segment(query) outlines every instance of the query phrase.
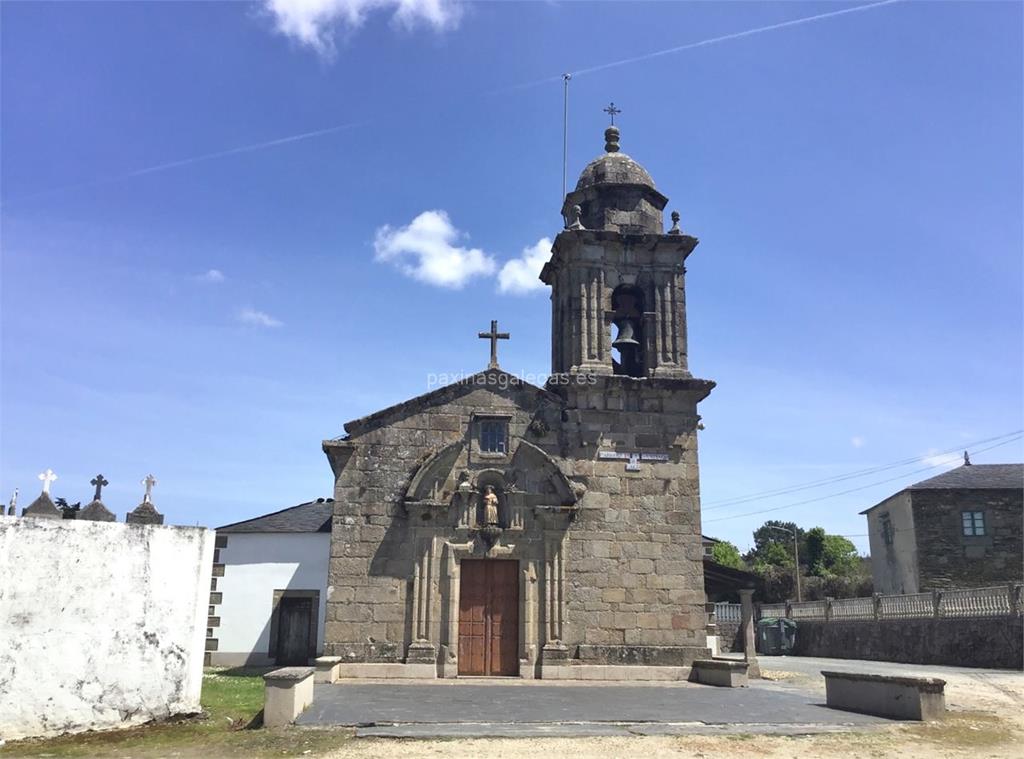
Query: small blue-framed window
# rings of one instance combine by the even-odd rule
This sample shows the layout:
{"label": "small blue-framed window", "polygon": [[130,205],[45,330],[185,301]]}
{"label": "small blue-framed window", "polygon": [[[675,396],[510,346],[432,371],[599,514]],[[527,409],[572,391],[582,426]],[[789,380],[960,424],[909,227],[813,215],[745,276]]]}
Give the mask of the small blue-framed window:
{"label": "small blue-framed window", "polygon": [[508,426],[506,420],[498,419],[482,419],[479,423],[479,444],[481,452],[488,453],[503,454],[507,453],[507,438]]}

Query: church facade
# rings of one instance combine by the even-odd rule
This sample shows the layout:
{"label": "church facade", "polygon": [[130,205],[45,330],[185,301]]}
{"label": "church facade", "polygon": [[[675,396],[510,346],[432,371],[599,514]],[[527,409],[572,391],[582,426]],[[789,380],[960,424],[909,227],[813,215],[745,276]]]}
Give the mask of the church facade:
{"label": "church facade", "polygon": [[492,323],[492,365],[467,379],[346,424],[346,436],[322,443],[336,479],[323,652],[342,658],[347,676],[457,677],[470,675],[558,678],[683,678],[692,659],[708,656],[697,456],[698,405],[715,384],[692,376],[687,361],[685,262],[698,241],[678,230],[678,214],[666,233],[662,215],[667,202],[643,167],[618,150],[619,131],[607,129],[605,153],[587,166],[562,208],[565,223],[540,278],[551,287],[552,375],[543,389],[523,382],[499,369],[493,347],[499,336]]}

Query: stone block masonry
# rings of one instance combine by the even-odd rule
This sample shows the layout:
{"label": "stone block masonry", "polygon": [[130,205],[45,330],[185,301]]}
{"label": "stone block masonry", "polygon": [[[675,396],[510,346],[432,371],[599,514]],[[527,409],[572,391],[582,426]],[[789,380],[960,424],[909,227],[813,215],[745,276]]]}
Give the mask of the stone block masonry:
{"label": "stone block masonry", "polygon": [[315,671],[313,667],[286,667],[264,674],[265,689],[263,723],[265,727],[283,727],[292,723],[313,701],[314,691]]}
{"label": "stone block masonry", "polygon": [[0,671],[0,738],[14,739],[129,726],[200,710],[203,658],[214,534],[208,529],[89,521],[0,517]]}
{"label": "stone block masonry", "polygon": [[794,655],[803,656],[988,668],[1021,669],[1024,665],[1024,619],[1020,614],[1012,616],[973,618],[930,618],[889,620],[825,621],[798,620]]}
{"label": "stone block masonry", "polygon": [[826,702],[829,707],[842,710],[906,720],[928,721],[941,719],[945,715],[944,680],[932,678],[904,677],[833,671],[822,671],[826,684]]}

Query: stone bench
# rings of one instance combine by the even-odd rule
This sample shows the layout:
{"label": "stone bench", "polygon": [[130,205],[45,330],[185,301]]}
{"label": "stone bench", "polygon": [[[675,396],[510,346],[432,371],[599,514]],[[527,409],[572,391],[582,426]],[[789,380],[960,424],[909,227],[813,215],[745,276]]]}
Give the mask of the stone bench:
{"label": "stone bench", "polygon": [[292,723],[313,702],[314,684],[314,667],[286,667],[264,674],[265,688],[265,697],[263,723],[265,727],[281,727]]}
{"label": "stone bench", "polygon": [[338,680],[338,670],[343,657],[322,656],[315,659],[314,663],[315,667],[315,682],[332,684]]}
{"label": "stone bench", "polygon": [[941,719],[945,712],[944,688],[945,681],[937,678],[892,676],[832,671],[822,671],[826,684],[826,704],[831,708],[897,719],[926,721]]}
{"label": "stone bench", "polygon": [[746,661],[740,660],[718,659],[700,659],[693,662],[690,675],[690,680],[699,683],[723,687],[746,687],[748,683],[748,665]]}

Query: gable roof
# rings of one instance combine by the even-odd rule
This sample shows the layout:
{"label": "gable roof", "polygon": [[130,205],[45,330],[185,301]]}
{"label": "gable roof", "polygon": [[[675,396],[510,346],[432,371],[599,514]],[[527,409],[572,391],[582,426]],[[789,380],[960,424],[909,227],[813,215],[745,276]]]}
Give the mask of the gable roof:
{"label": "gable roof", "polygon": [[561,398],[550,391],[536,386],[498,368],[492,368],[467,376],[456,382],[446,385],[360,418],[347,422],[344,427],[349,436],[362,434],[370,430],[419,412],[430,407],[447,403],[465,393],[477,389],[483,388],[498,392],[512,392],[526,390],[556,403],[561,403]]}
{"label": "gable roof", "polygon": [[1024,489],[1024,464],[970,464],[960,466],[944,473],[909,486],[908,490],[949,489]]}
{"label": "gable roof", "polygon": [[333,499],[318,498],[314,501],[304,503],[262,516],[216,528],[217,533],[305,533],[330,532],[334,505]]}
{"label": "gable roof", "polygon": [[893,497],[907,491],[950,490],[1024,490],[1024,464],[965,464],[936,476],[910,485],[859,514],[867,514]]}

